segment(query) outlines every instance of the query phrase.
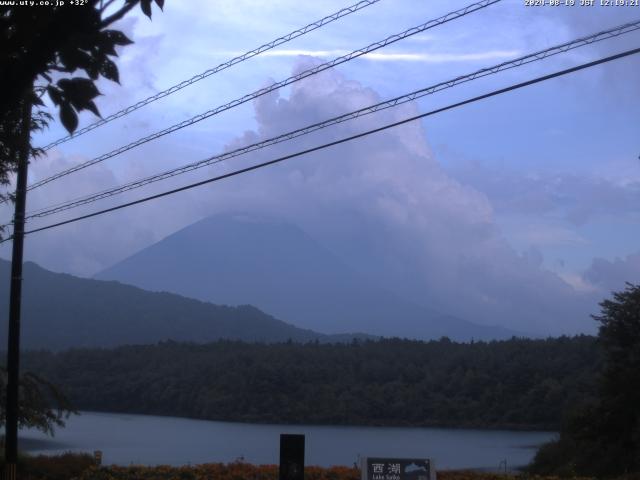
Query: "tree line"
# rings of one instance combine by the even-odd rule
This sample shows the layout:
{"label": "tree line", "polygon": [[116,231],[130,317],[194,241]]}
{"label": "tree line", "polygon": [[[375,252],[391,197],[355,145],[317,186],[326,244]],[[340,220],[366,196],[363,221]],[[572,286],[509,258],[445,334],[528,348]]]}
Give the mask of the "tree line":
{"label": "tree line", "polygon": [[530,469],[533,473],[567,476],[610,477],[626,476],[636,479],[640,470],[640,285],[627,284],[625,291],[615,292],[612,298],[600,302],[601,314],[592,316],[599,324],[598,342],[603,362],[596,378],[596,395],[574,404],[564,417],[559,438],[541,447],[536,456]]}
{"label": "tree line", "polygon": [[220,341],[203,345],[168,341],[154,345],[121,347],[113,349],[75,349],[57,353],[42,351],[24,353],[24,368],[34,372],[59,386],[77,409],[177,416],[224,421],[333,424],[428,426],[534,429],[558,429],[569,406],[582,403],[595,395],[595,378],[601,359],[594,337],[577,336],[538,340],[514,338],[507,341],[456,343],[446,338],[428,342],[393,339],[374,341],[355,341],[350,344],[293,343],[268,344]]}

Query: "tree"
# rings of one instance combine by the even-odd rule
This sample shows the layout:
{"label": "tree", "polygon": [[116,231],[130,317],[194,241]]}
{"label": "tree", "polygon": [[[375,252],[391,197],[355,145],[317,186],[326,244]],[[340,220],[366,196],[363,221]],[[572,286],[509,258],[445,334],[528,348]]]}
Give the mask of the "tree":
{"label": "tree", "polygon": [[[119,73],[113,58],[117,56],[116,47],[132,43],[123,32],[109,28],[139,4],[144,14],[152,18],[151,0],[88,0],[85,5],[37,6],[0,6],[0,185],[9,186],[11,173],[16,171],[21,144],[22,114],[25,103],[38,107],[31,117],[30,131],[45,128],[52,117],[46,112],[42,98],[46,93],[58,110],[60,121],[71,134],[76,128],[78,123],[77,112],[88,110],[99,116],[94,100],[100,93],[94,83],[100,76],[119,83]],[[0,192],[0,200],[12,199],[12,194]],[[156,4],[162,9],[165,0],[155,0]],[[31,156],[38,155],[38,151],[31,148]]]}
{"label": "tree", "polygon": [[[64,420],[73,413],[77,413],[66,396],[53,384],[32,373],[26,373],[21,376],[20,387],[20,406],[18,422],[21,428],[35,428],[45,433],[53,436],[55,426],[64,427]],[[4,426],[6,396],[7,372],[4,367],[0,367],[0,426]]]}
{"label": "tree", "polygon": [[[86,109],[99,116],[94,100],[100,94],[94,82],[101,76],[113,81],[119,82],[118,70],[111,57],[117,56],[116,47],[132,43],[121,31],[108,29],[112,24],[122,18],[136,6],[140,5],[144,14],[151,18],[151,0],[83,0],[83,5],[75,5],[61,1],[58,5],[18,5],[0,6],[0,185],[9,185],[11,172],[16,172],[16,195],[0,194],[1,200],[15,200],[7,364],[5,444],[6,478],[15,479],[17,456],[17,429],[20,422],[20,386],[26,377],[19,378],[19,345],[21,285],[28,160],[41,152],[31,146],[31,134],[34,130],[46,127],[52,116],[46,111],[42,98],[46,93],[59,112],[61,122],[70,134],[76,129],[78,122],[77,113]],[[161,9],[165,0],[154,0]]]}
{"label": "tree", "polygon": [[627,284],[625,291],[613,293],[613,298],[600,302],[601,314],[592,317],[600,323],[598,339],[604,355],[604,363],[599,380],[599,396],[596,402],[575,408],[566,419],[558,440],[542,447],[533,462],[532,469],[535,473],[595,476],[613,476],[640,472],[640,285]]}
{"label": "tree", "polygon": [[613,293],[613,299],[601,302],[602,314],[593,318],[600,323],[599,338],[605,353],[605,365],[601,382],[601,401],[598,412],[602,417],[603,431],[597,433],[608,442],[608,448],[611,452],[613,465],[623,472],[640,472],[640,285],[627,284],[627,288],[621,292]]}

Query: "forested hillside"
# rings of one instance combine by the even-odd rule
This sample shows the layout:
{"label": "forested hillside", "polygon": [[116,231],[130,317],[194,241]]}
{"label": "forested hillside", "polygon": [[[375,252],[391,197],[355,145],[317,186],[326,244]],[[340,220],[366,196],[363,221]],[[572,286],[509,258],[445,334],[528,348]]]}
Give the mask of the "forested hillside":
{"label": "forested hillside", "polygon": [[393,339],[376,342],[355,342],[351,344],[287,343],[267,345],[224,341],[203,345],[167,342],[152,346],[131,346],[114,349],[81,349],[58,353],[32,352],[24,354],[24,367],[40,374],[63,388],[78,409],[181,416],[208,419],[249,422],[486,427],[557,429],[566,406],[574,406],[593,396],[594,375],[600,360],[593,336],[540,340],[514,339],[507,341],[460,344],[446,340],[423,342]]}
{"label": "forested hillside", "polygon": [[[24,277],[21,343],[23,348],[59,350],[75,347],[112,347],[129,344],[152,344],[166,340],[208,342],[220,339],[271,342],[292,340],[305,342],[317,339],[321,341],[350,341],[353,335],[326,335],[296,327],[273,317],[250,305],[234,306],[216,305],[164,292],[150,292],[117,282],[92,280],[49,271],[27,261],[24,266]],[[10,263],[0,259],[0,311],[7,311]],[[6,326],[0,329],[0,345],[6,346]]]}

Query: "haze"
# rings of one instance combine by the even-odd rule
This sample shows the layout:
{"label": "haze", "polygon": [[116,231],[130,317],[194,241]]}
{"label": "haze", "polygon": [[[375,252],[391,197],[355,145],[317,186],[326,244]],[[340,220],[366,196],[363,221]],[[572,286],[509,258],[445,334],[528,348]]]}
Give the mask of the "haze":
{"label": "haze", "polygon": [[[104,216],[27,237],[25,258],[52,270],[90,278],[202,219],[243,216],[293,228],[337,262],[334,270],[301,257],[310,275],[339,275],[343,270],[399,301],[469,322],[537,336],[594,332],[597,303],[627,282],[640,282],[640,214],[639,107],[640,62],[632,57],[466,107],[272,167]],[[28,211],[116,185],[263,139],[487,66],[633,20],[637,9],[611,8],[528,9],[517,1],[505,2],[308,79],[149,144],[28,194]],[[244,1],[202,2],[167,2],[165,12],[152,20],[128,18],[120,25],[136,43],[124,50],[119,64],[122,86],[104,82],[98,108],[106,115],[344,6],[341,2]],[[215,76],[58,148],[31,164],[32,182],[327,60],[465,5],[461,2],[384,2]],[[153,185],[98,204],[103,207],[184,184],[375,127],[539,75],[631,48],[640,38],[636,33],[486,78],[254,154]],[[166,258],[221,248],[214,229],[165,254]],[[206,300],[240,305],[261,303],[250,291],[236,290],[232,300],[211,294]],[[171,277],[172,292],[203,299],[186,288],[193,280],[184,273]],[[63,135],[62,126],[56,123],[34,141],[42,145]],[[393,334],[391,325],[380,329],[361,320],[359,332]],[[56,221],[96,210],[96,203],[55,217]],[[423,337],[420,324],[402,329],[402,336]],[[317,329],[325,333],[352,331],[337,323]],[[295,315],[282,320],[307,328],[312,324]],[[261,232],[244,239],[253,248],[260,249]],[[278,307],[256,305],[279,319]],[[239,255],[231,242],[219,255]],[[89,114],[81,116],[81,127],[94,120]],[[227,279],[211,267],[209,278]],[[3,244],[0,254],[9,259],[9,244]],[[269,276],[288,275],[272,266]],[[30,224],[34,227],[50,223],[51,217]]]}

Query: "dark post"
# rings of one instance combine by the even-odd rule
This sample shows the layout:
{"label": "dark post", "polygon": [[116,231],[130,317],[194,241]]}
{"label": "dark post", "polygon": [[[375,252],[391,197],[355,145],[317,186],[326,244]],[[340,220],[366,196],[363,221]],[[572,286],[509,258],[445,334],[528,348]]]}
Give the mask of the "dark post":
{"label": "dark post", "polygon": [[304,480],[304,466],[305,444],[305,436],[298,434],[280,434],[280,457],[279,480]]}
{"label": "dark post", "polygon": [[5,480],[15,480],[18,451],[17,439],[18,421],[19,368],[20,352],[20,321],[24,228],[28,164],[30,149],[31,103],[29,99],[30,90],[23,99],[21,126],[21,140],[18,161],[12,251],[9,316],[7,370],[8,374],[7,389],[5,455],[6,467]]}

